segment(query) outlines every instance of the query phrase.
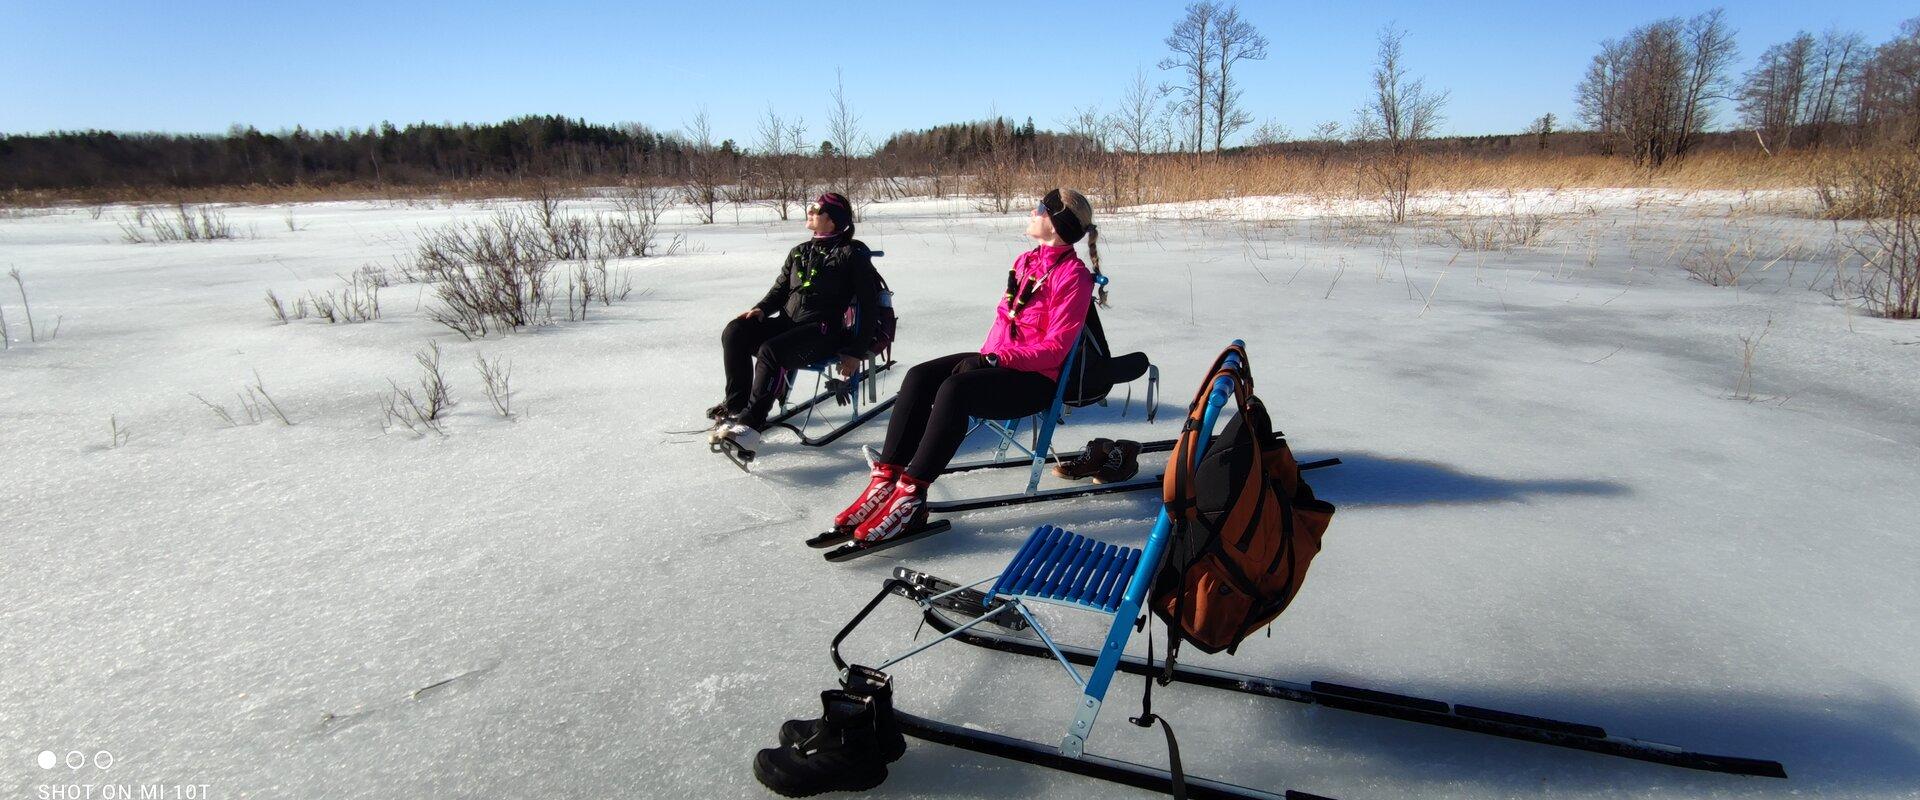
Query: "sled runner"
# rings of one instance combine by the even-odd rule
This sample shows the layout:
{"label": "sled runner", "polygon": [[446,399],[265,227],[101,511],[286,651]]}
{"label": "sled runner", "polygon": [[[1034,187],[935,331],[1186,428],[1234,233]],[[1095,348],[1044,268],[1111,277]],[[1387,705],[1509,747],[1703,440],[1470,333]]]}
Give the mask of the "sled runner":
{"label": "sled runner", "polygon": [[[1056,661],[1082,691],[1057,748],[899,713],[900,730],[917,738],[1128,785],[1191,796],[1272,799],[1276,794],[1183,775],[1169,728],[1171,770],[1090,755],[1085,749],[1115,673],[1165,676],[1169,681],[1321,705],[1349,711],[1695,769],[1756,776],[1786,777],[1779,762],[1692,752],[1673,746],[1609,734],[1600,727],[1317,681],[1303,684],[1127,656],[1124,647],[1145,615],[1150,589],[1155,613],[1181,625],[1179,637],[1209,651],[1215,649],[1189,629],[1195,607],[1216,593],[1194,600],[1176,581],[1170,598],[1166,567],[1199,564],[1224,552],[1218,549],[1188,550],[1195,513],[1207,514],[1204,491],[1198,509],[1186,500],[1195,496],[1188,481],[1204,472],[1212,431],[1229,396],[1247,389],[1237,386],[1238,341],[1211,375],[1204,407],[1190,409],[1186,440],[1174,452],[1187,463],[1166,486],[1167,501],[1141,549],[1104,542],[1049,525],[1040,526],[999,574],[961,585],[901,568],[837,634],[830,645],[831,660],[844,673],[850,669],[839,649],[848,637],[890,593],[914,600],[939,636],[877,665],[879,672],[950,639],[995,650]],[[1030,610],[1035,602],[1066,607],[1108,618],[1108,631],[1098,650],[1058,644]],[[1302,485],[1284,487],[1293,500],[1278,499],[1284,520],[1307,514],[1284,528],[1294,538],[1314,514],[1331,515],[1331,506],[1315,505],[1310,490]],[[1275,531],[1278,525],[1225,513],[1207,524],[1210,531]],[[1256,485],[1268,493],[1281,488],[1265,481],[1275,471],[1253,472],[1248,488],[1229,494],[1228,508],[1237,511]],[[1308,553],[1291,555],[1290,584],[1278,607],[1283,608],[1305,572]],[[1248,396],[1241,393],[1233,433],[1247,428]],[[1272,618],[1255,613],[1237,619],[1257,625]],[[1156,718],[1145,708],[1134,724],[1149,726]],[[1318,551],[1318,531],[1304,547]]]}

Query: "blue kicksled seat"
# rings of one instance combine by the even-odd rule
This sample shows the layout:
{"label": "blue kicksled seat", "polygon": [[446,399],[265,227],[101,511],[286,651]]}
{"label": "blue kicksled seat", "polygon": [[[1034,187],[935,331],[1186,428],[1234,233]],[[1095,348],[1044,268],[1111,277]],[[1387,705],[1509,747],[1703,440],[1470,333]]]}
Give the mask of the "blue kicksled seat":
{"label": "blue kicksled seat", "polygon": [[992,587],[991,595],[1002,597],[1017,597],[1085,608],[1089,610],[1111,614],[1119,609],[1128,580],[1138,567],[1142,551],[1093,539],[1050,525],[1042,525],[1029,538]]}

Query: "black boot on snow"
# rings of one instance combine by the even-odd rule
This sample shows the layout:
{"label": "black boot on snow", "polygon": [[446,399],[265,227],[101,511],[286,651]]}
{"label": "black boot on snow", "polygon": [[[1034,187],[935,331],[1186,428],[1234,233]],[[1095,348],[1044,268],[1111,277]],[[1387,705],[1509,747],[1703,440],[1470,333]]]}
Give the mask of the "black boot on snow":
{"label": "black boot on snow", "polygon": [[754,776],[770,790],[788,797],[805,797],[830,791],[865,791],[879,786],[887,777],[886,762],[881,756],[875,730],[875,703],[871,698],[844,690],[830,690],[820,695],[825,711],[811,735],[800,741],[759,751],[754,762]]}
{"label": "black boot on snow", "polygon": [[1089,441],[1080,456],[1071,461],[1056,463],[1053,469],[1054,473],[1060,477],[1077,480],[1092,476],[1107,463],[1109,453],[1114,445],[1114,441],[1104,438],[1097,438]]}
{"label": "black boot on snow", "polygon": [[727,403],[723,402],[710,407],[705,413],[708,419],[716,423],[721,422],[736,412],[728,407]]}
{"label": "black boot on snow", "polygon": [[[862,665],[851,665],[843,685],[847,692],[872,698],[876,720],[875,733],[881,757],[888,763],[896,761],[904,754],[906,745],[893,714],[891,679],[887,674]],[[785,722],[780,729],[780,741],[784,746],[801,742],[812,736],[821,724],[821,720],[792,719]]]}
{"label": "black boot on snow", "polygon": [[1091,474],[1096,484],[1113,483],[1128,480],[1138,473],[1139,467],[1137,457],[1141,448],[1140,443],[1129,440],[1120,440],[1113,442],[1102,465]]}

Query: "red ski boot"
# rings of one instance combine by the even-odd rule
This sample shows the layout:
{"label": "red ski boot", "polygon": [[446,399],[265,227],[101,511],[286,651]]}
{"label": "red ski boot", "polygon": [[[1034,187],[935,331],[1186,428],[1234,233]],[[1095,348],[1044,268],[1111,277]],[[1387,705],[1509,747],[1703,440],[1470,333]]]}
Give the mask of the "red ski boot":
{"label": "red ski boot", "polygon": [[829,547],[843,543],[851,539],[856,528],[870,518],[882,505],[892,492],[895,483],[902,473],[902,468],[889,464],[875,463],[870,473],[870,482],[851,505],[835,516],[832,530],[808,540],[807,544],[812,547]]}
{"label": "red ski boot", "polygon": [[884,541],[925,524],[928,513],[926,505],[926,491],[931,482],[918,479],[902,472],[891,493],[877,511],[855,529],[854,537],[857,542],[869,545]]}

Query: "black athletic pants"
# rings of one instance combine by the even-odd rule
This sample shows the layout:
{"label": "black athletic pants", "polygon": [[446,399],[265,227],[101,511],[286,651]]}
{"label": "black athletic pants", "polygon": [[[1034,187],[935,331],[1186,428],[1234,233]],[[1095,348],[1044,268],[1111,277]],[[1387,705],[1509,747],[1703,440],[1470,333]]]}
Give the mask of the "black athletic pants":
{"label": "black athletic pants", "polygon": [[906,465],[906,472],[917,479],[931,481],[946,469],[967,434],[969,417],[999,420],[1017,419],[1049,409],[1057,384],[1043,374],[1004,367],[987,367],[977,353],[958,353],[917,364],[906,375],[896,401],[879,461],[886,464]]}
{"label": "black athletic pants", "polygon": [[796,323],[787,319],[750,318],[731,320],[722,333],[723,360],[726,379],[725,403],[729,412],[736,414],[742,423],[757,428],[764,424],[779,391],[782,370],[805,367],[835,353],[842,335],[826,323]]}

